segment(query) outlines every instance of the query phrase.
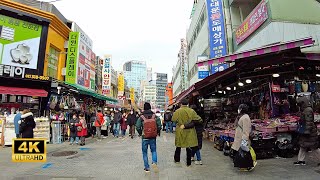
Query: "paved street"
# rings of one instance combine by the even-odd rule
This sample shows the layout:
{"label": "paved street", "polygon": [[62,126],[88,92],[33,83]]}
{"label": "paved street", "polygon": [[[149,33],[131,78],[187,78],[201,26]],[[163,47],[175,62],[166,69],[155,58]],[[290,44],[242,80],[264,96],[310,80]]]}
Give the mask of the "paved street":
{"label": "paved street", "polygon": [[[191,180],[214,179],[308,179],[313,180],[320,179],[320,168],[316,168],[316,162],[310,162],[309,165],[302,167],[296,167],[291,164],[296,158],[288,159],[278,159],[260,160],[255,170],[249,173],[245,172],[239,172],[233,168],[233,165],[229,157],[222,156],[222,153],[214,149],[212,143],[205,141],[202,153],[204,165],[200,166],[193,165],[188,169],[183,161],[180,165],[175,164],[172,157],[174,152],[174,135],[163,133],[157,142],[159,165],[160,172],[158,174],[153,172],[146,174],[143,170],[143,165],[141,151],[141,138],[132,139],[127,137],[123,139],[115,139],[111,137],[104,139],[100,142],[94,141],[89,139],[88,145],[83,150],[78,146],[71,146],[67,143],[56,145],[48,144],[48,163],[11,163],[11,147],[0,149],[0,180],[10,179],[19,180],[28,179],[32,180],[43,179],[61,180],[64,179],[84,180],[89,179],[104,179],[111,180],[115,179],[134,180],[147,179],[180,180],[184,179]],[[77,151],[77,155],[60,157],[52,157],[53,153],[64,151],[73,151]],[[184,161],[185,151],[182,151],[182,158]]]}

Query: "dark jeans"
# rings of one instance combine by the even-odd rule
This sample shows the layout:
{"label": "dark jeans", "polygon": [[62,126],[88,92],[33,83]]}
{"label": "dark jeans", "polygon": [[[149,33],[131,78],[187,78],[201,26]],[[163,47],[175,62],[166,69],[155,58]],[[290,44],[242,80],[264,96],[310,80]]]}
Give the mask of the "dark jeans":
{"label": "dark jeans", "polygon": [[[182,147],[176,147],[174,158],[175,162],[180,162],[181,148]],[[186,148],[187,160],[187,166],[190,166],[191,164],[192,148]]]}
{"label": "dark jeans", "polygon": [[130,125],[129,134],[130,132],[131,137],[134,137],[135,133],[135,125]]}
{"label": "dark jeans", "polygon": [[152,158],[152,162],[153,164],[157,164],[157,155],[156,144],[156,140],[155,138],[153,139],[142,139],[142,150],[144,165],[146,169],[149,169],[150,168],[148,160],[148,147],[150,147]]}

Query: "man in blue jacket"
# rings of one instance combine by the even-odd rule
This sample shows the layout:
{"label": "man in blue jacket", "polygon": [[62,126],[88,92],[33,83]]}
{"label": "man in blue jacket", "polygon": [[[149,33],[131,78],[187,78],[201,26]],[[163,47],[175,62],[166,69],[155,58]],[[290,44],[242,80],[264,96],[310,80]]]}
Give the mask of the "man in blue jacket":
{"label": "man in blue jacket", "polygon": [[15,129],[16,138],[19,138],[20,137],[19,126],[19,122],[21,119],[21,115],[22,115],[20,111],[17,111],[19,112],[15,115],[14,119],[14,123]]}

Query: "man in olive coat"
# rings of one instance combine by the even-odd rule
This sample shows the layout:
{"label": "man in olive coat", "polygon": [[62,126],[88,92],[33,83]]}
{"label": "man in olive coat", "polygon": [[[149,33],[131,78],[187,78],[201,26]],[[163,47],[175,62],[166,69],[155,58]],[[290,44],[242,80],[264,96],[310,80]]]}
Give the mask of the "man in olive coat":
{"label": "man in olive coat", "polygon": [[181,129],[180,126],[191,122],[192,121],[200,121],[201,119],[194,110],[188,107],[188,101],[187,99],[183,99],[181,103],[182,105],[179,109],[174,112],[172,119],[172,121],[176,123],[176,127],[175,142],[176,149],[174,157],[174,161],[179,164],[180,160],[181,148],[186,148],[187,156],[187,166],[190,166],[191,164],[192,148],[197,148],[198,144],[197,136],[195,128],[187,129]]}

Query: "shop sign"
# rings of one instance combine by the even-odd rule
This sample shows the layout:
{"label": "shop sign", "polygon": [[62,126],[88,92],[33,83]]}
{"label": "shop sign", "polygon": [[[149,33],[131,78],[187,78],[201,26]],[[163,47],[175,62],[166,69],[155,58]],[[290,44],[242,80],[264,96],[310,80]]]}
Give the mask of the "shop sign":
{"label": "shop sign", "polygon": [[29,69],[38,69],[38,58],[41,34],[42,34],[42,26],[37,24],[32,23],[3,15],[0,15],[0,64],[18,67]]}
{"label": "shop sign", "polygon": [[212,75],[218,72],[221,72],[227,69],[228,67],[229,69],[229,65],[227,64],[221,64],[219,65],[211,65],[211,75]]}
{"label": "shop sign", "polygon": [[272,92],[281,92],[281,88],[280,85],[276,85],[272,84]]}
{"label": "shop sign", "polygon": [[78,53],[79,39],[80,33],[78,32],[70,32],[69,36],[68,53],[67,57],[67,61],[66,72],[67,70],[66,77],[66,82],[72,84],[76,84],[77,70]]}
{"label": "shop sign", "polygon": [[209,76],[209,73],[208,66],[201,66],[199,67],[198,68],[198,79],[203,79]]}
{"label": "shop sign", "polygon": [[110,96],[111,92],[111,58],[105,58],[103,62],[102,77],[102,93],[103,95]]}
{"label": "shop sign", "polygon": [[71,32],[69,36],[69,47],[68,52],[67,69],[67,73],[66,82],[79,85],[87,89],[95,91],[95,56],[92,50],[92,40],[82,31],[80,27],[73,23],[72,28],[75,32]]}
{"label": "shop sign", "polygon": [[225,24],[223,6],[223,0],[207,0],[208,17],[209,27],[209,32],[210,52],[210,58],[216,58],[227,55],[227,46],[225,28]]}
{"label": "shop sign", "polygon": [[256,7],[248,16],[244,21],[239,27],[236,31],[236,43],[239,44],[252,34],[255,31],[268,19],[268,12],[266,2],[265,0],[262,0]]}
{"label": "shop sign", "polygon": [[118,97],[120,97],[124,96],[124,85],[125,81],[124,80],[124,76],[121,74],[119,74],[118,79]]}
{"label": "shop sign", "polygon": [[17,67],[8,65],[4,65],[0,64],[0,76],[5,77],[20,78],[24,78],[25,76],[25,68],[21,67]]}
{"label": "shop sign", "polygon": [[131,103],[134,103],[135,101],[135,93],[134,88],[130,88],[130,95]]}

